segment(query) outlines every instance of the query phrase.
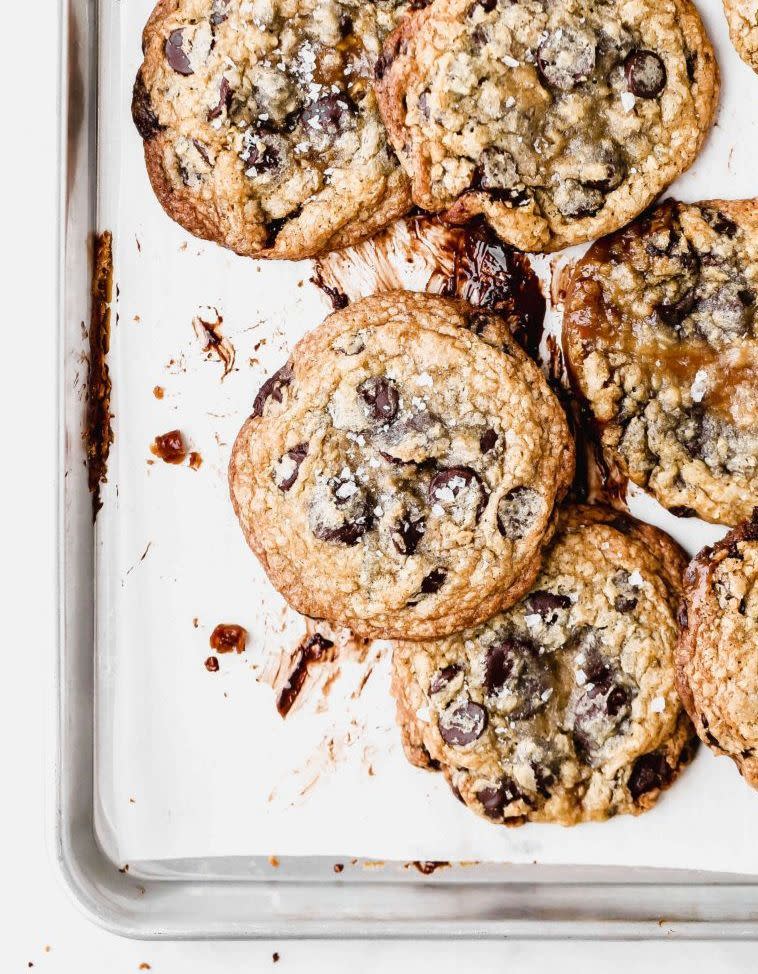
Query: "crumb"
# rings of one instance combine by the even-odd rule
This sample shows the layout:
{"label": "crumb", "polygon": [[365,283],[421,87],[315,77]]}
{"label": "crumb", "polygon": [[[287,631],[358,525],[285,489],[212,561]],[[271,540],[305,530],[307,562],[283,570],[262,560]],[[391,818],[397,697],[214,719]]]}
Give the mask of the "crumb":
{"label": "crumb", "polygon": [[219,661],[217,657],[213,656],[209,656],[205,661],[204,665],[208,672],[219,672]]}
{"label": "crumb", "polygon": [[146,962],[142,962],[139,966],[138,970],[151,970],[151,966],[150,964]]}
{"label": "crumb", "polygon": [[134,798],[132,797],[129,798],[129,803],[132,804],[136,804],[136,802]]}
{"label": "crumb", "polygon": [[160,400],[164,398],[165,391],[163,387],[156,385],[153,389],[153,394],[156,399]]}
{"label": "crumb", "polygon": [[334,872],[338,874],[342,872],[344,869],[344,864],[340,863],[335,863],[333,867]]}
{"label": "crumb", "polygon": [[136,323],[140,323],[141,321],[141,316],[137,314],[136,313],[133,317],[133,321]]}
{"label": "crumb", "polygon": [[273,963],[277,963],[279,961],[280,957],[279,953],[277,952],[273,952],[272,957],[272,959]]}
{"label": "crumb", "polygon": [[199,469],[203,462],[202,457],[200,453],[196,451],[192,451],[189,455],[189,465],[191,469],[195,470]]}
{"label": "crumb", "polygon": [[194,628],[198,628],[199,624],[199,620],[196,616],[194,619],[193,617],[192,623]]}
{"label": "crumb", "polygon": [[125,874],[128,873],[129,869],[129,864],[127,863],[122,867],[118,870],[121,874]]}
{"label": "crumb", "polygon": [[280,864],[279,859],[274,855],[268,857],[269,864],[274,868],[278,868]]}

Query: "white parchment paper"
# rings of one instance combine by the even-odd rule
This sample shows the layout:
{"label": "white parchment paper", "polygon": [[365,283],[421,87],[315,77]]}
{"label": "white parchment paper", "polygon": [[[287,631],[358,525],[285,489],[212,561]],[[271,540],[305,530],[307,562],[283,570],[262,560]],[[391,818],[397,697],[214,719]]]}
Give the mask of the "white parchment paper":
{"label": "white parchment paper", "polygon": [[[289,347],[328,313],[327,302],[309,281],[311,265],[250,261],[190,237],[164,215],[147,182],[139,139],[129,118],[130,87],[139,62],[139,36],[151,5],[149,0],[102,3],[99,224],[115,233],[115,280],[119,288],[110,357],[114,388],[115,439],[97,532],[97,830],[104,847],[116,861],[224,856],[300,854],[388,859],[480,860],[677,867],[758,873],[758,848],[752,837],[758,800],[727,761],[702,750],[695,762],[650,814],[568,829],[538,824],[511,831],[480,820],[454,800],[441,776],[413,769],[404,759],[394,724],[387,655],[373,650],[363,662],[345,658],[327,694],[322,673],[286,722],[275,711],[273,691],[260,677],[266,662],[295,646],[305,626],[273,590],[243,540],[227,497],[226,472],[231,443],[265,377],[284,362]],[[719,54],[724,87],[718,121],[698,162],[671,190],[681,199],[738,198],[758,194],[757,77],[739,60],[730,45],[719,0],[701,0],[699,5]],[[632,511],[670,531],[691,553],[725,532],[694,520],[676,520],[643,495],[633,496]],[[154,462],[148,447],[156,435],[179,427],[204,460],[199,470]],[[218,622],[239,622],[250,634],[246,653],[221,657],[220,673],[205,670],[209,635]],[[205,354],[191,323],[196,315],[217,320],[236,350],[233,370],[222,380],[223,364]]]}

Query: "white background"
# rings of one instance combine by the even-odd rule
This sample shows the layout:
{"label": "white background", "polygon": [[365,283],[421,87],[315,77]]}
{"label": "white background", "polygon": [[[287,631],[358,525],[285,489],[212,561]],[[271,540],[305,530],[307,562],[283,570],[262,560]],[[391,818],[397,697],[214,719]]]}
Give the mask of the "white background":
{"label": "white background", "polygon": [[[49,674],[52,662],[54,623],[52,595],[54,549],[53,492],[55,390],[53,276],[55,238],[57,31],[56,0],[39,0],[35,4],[7,10],[0,70],[4,109],[0,177],[2,190],[0,268],[3,350],[0,367],[0,406],[3,437],[0,483],[0,599],[3,663],[0,679],[0,898],[0,974],[30,970],[66,974],[137,971],[144,962],[157,974],[289,970],[328,971],[352,970],[519,971],[639,971],[642,967],[684,972],[695,966],[716,971],[756,970],[754,944],[575,944],[475,943],[373,944],[270,943],[162,944],[127,942],[96,929],[78,914],[55,878],[46,846],[46,751],[49,747]],[[275,969],[271,962],[274,950],[282,956]]]}

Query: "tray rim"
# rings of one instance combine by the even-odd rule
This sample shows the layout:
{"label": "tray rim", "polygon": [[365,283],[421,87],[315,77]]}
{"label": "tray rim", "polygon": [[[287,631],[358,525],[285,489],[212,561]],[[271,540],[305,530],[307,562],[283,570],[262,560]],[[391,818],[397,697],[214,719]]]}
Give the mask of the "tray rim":
{"label": "tray rim", "polygon": [[[442,877],[376,881],[362,875],[350,880],[305,882],[309,892],[315,888],[349,899],[351,909],[340,918],[295,915],[294,893],[301,883],[265,879],[231,880],[144,879],[123,873],[98,845],[94,824],[93,730],[95,701],[91,686],[95,663],[95,645],[76,639],[69,623],[66,600],[82,583],[81,565],[71,566],[69,500],[74,489],[65,474],[67,457],[65,365],[67,262],[73,243],[68,232],[68,152],[75,138],[85,145],[92,193],[86,202],[92,215],[87,237],[96,232],[98,65],[97,17],[99,0],[58,0],[58,171],[55,347],[57,366],[56,385],[57,460],[54,484],[57,555],[53,587],[58,616],[49,690],[52,733],[47,816],[55,870],[76,905],[91,921],[115,934],[136,939],[466,938],[573,939],[758,939],[758,880],[646,883],[617,880],[610,882],[446,882]],[[627,892],[649,900],[651,890],[656,894],[648,914],[634,918],[570,915],[572,895],[578,892],[585,900],[609,903]],[[720,888],[735,893],[749,910],[738,920],[713,912],[707,917],[688,914],[686,900],[701,897],[712,908]],[[84,81],[78,92],[72,81],[69,44],[74,11],[83,13],[88,26],[81,43],[89,51]],[[441,905],[454,916],[462,896],[477,892],[483,904],[482,915],[448,918],[420,907],[425,901],[437,912]],[[91,563],[86,591],[76,593],[80,612],[93,613],[95,595]],[[680,900],[682,915],[662,922],[657,905]],[[415,907],[406,919],[393,915],[393,901],[416,899]],[[75,131],[70,107],[87,110]],[[73,707],[74,688],[80,692]],[[497,906],[505,915],[492,915]],[[85,676],[84,688],[76,679]]]}

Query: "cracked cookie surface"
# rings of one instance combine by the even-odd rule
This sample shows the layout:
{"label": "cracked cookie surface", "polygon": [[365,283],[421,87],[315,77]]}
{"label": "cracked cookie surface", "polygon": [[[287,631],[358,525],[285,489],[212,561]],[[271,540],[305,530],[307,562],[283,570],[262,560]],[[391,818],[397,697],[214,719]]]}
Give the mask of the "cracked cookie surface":
{"label": "cracked cookie surface", "polygon": [[733,524],[749,516],[758,499],[758,205],[751,201],[686,204],[668,201],[620,233],[595,244],[577,266],[568,290],[564,320],[564,344],[572,374],[596,421],[606,461],[622,476],[651,491],[664,506],[679,514],[696,514],[709,521]]}
{"label": "cracked cookie surface", "polygon": [[132,114],[144,142],[147,168],[153,188],[167,213],[189,231],[247,256],[298,259],[356,243],[401,215],[410,207],[408,183],[387,140],[371,81],[382,38],[396,22],[400,8],[391,0],[362,5],[354,0],[162,0],[151,16],[143,35],[144,60],[134,86]]}
{"label": "cracked cookie surface", "polygon": [[477,622],[520,597],[538,570],[541,551],[552,530],[554,505],[567,489],[573,473],[574,449],[563,412],[538,367],[517,347],[503,321],[455,300],[405,292],[392,292],[357,302],[332,315],[296,346],[288,363],[264,384],[233,448],[229,474],[232,500],[246,537],[276,587],[302,614],[346,625],[359,635],[431,638]]}
{"label": "cracked cookie surface", "polygon": [[613,231],[637,215],[694,160],[712,122],[718,96],[718,73],[713,51],[697,13],[689,0],[604,0],[438,0],[405,20],[386,41],[376,69],[380,107],[398,156],[411,177],[414,203],[432,212],[447,210],[449,219],[465,219],[481,212],[501,238],[524,250],[551,251]]}
{"label": "cracked cookie surface", "polygon": [[637,814],[650,808],[694,753],[694,732],[677,695],[674,666],[677,625],[676,616],[686,558],[676,544],[661,531],[606,507],[570,506],[560,512],[556,530],[530,593],[514,606],[476,627],[435,642],[395,643],[393,655],[393,691],[407,756],[415,765],[443,771],[455,795],[475,812],[497,823],[517,826],[527,821],[557,822],[568,825],[624,813]]}
{"label": "cracked cookie surface", "polygon": [[729,28],[730,37],[739,55],[754,71],[758,72],[758,0],[723,0],[723,5]]}
{"label": "cracked cookie surface", "polygon": [[680,615],[681,631],[677,653],[677,677],[681,696],[702,741],[717,754],[730,756],[747,782],[758,789],[758,511],[757,507],[750,519],[732,531],[721,542],[703,549],[693,560],[685,573],[684,596]]}

